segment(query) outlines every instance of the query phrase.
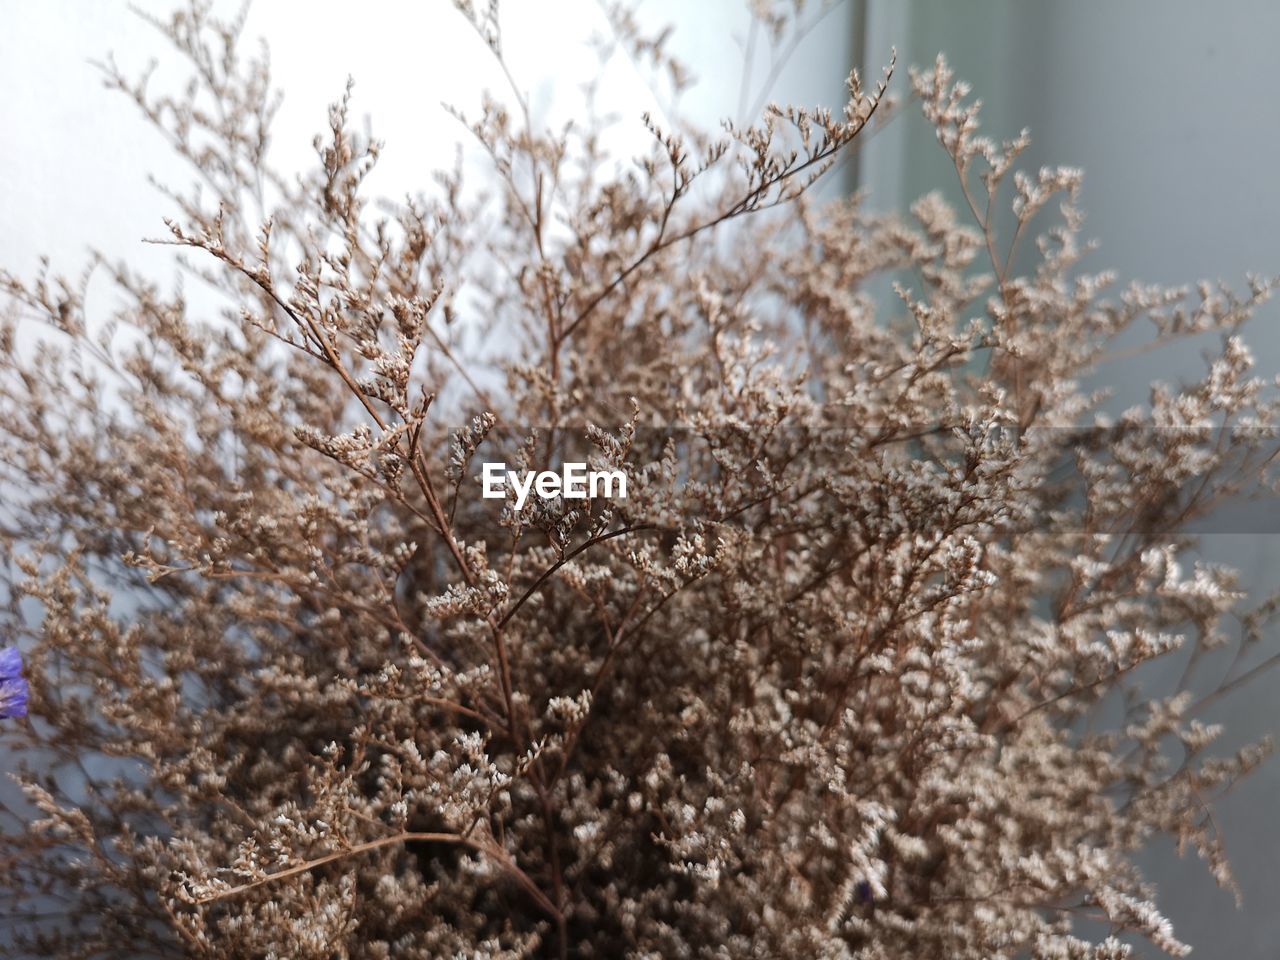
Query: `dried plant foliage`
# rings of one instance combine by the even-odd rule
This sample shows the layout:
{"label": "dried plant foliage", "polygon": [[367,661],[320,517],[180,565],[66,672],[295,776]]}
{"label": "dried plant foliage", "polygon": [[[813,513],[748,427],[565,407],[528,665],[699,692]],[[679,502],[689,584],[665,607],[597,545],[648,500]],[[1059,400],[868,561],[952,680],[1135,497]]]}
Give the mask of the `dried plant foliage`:
{"label": "dried plant foliage", "polygon": [[[1265,754],[1206,755],[1215,734],[1185,690],[1134,696],[1141,665],[1174,649],[1226,645],[1242,601],[1230,571],[1186,564],[1187,527],[1225,497],[1266,480],[1277,407],[1236,331],[1271,288],[1125,289],[1083,268],[1077,170],[1019,171],[1025,138],[999,145],[977,133],[977,110],[942,60],[910,83],[963,180],[969,210],[926,195],[901,219],[866,215],[855,199],[816,205],[805,192],[865,132],[885,94],[851,76],[844,113],[766,106],[757,125],[711,133],[650,122],[654,149],[628,167],[605,155],[596,129],[539,130],[517,89],[466,121],[494,172],[482,196],[452,172],[406,203],[378,203],[362,190],[380,147],[350,126],[347,96],[334,106],[312,170],[292,179],[265,165],[273,99],[265,59],[243,54],[239,29],[198,4],[158,24],[192,68],[190,88],[166,98],[107,63],[105,71],[195,168],[200,186],[177,193],[168,241],[229,306],[217,317],[104,259],[119,307],[106,325],[88,319],[87,281],[2,276],[11,307],[0,333],[6,639],[23,647],[31,689],[29,722],[5,722],[6,750],[30,751],[19,775],[31,807],[5,812],[0,899],[15,950],[36,957],[142,957],[1121,958],[1135,935],[1182,953],[1132,855],[1160,835],[1194,849],[1230,885],[1211,802]],[[1082,383],[1127,329],[1152,320],[1154,341],[1220,333],[1222,347],[1199,382],[1153,389],[1149,403],[1108,422]],[[544,469],[585,448],[593,465],[627,472],[627,500],[482,501],[478,460]],[[617,41],[677,87],[689,74],[618,9]],[[761,35],[782,46],[812,13],[757,4]],[[497,9],[459,5],[501,63]],[[52,329],[36,352],[14,345],[41,321]],[[876,277],[897,278],[898,301],[871,294]],[[993,222],[1002,209],[1017,227],[1002,243]]]}

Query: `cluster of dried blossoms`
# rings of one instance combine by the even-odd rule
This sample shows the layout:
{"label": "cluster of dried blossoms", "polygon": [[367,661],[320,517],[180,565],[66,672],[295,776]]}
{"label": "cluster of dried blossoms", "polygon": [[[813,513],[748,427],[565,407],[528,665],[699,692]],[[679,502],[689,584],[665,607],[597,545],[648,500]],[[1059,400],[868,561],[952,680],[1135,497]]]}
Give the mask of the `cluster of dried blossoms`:
{"label": "cluster of dried blossoms", "polygon": [[[1204,756],[1213,736],[1186,693],[1132,696],[1140,666],[1184,644],[1200,651],[1229,641],[1223,620],[1241,602],[1229,571],[1180,565],[1186,525],[1265,472],[1275,410],[1234,332],[1269,290],[1122,291],[1081,270],[1075,170],[1015,171],[1025,141],[992,144],[942,61],[911,84],[959,171],[972,211],[926,196],[903,219],[867,216],[853,199],[820,208],[802,194],[861,133],[883,98],[852,81],[844,115],[769,107],[760,125],[713,136],[652,126],[655,148],[634,167],[614,166],[592,129],[546,132],[493,100],[471,125],[501,188],[477,200],[450,174],[433,195],[378,209],[360,193],[379,146],[352,132],[339,103],[313,172],[290,181],[263,163],[273,103],[264,63],[237,53],[238,29],[197,6],[161,26],[194,69],[188,93],[171,100],[110,72],[198,171],[204,193],[178,194],[171,240],[230,307],[209,318],[122,266],[101,262],[124,301],[110,325],[90,326],[82,283],[4,278],[14,308],[0,332],[4,545],[15,561],[2,628],[28,655],[32,723],[4,727],[5,749],[30,750],[21,776],[30,808],[8,810],[0,840],[0,912],[20,953],[72,957],[491,957],[1120,958],[1136,936],[1182,952],[1131,858],[1158,834],[1195,848],[1228,885],[1211,800],[1263,755]],[[1219,332],[1224,346],[1204,377],[1106,422],[1080,383],[1126,329],[1149,318],[1157,340]],[[550,470],[585,448],[593,468],[626,471],[627,500],[495,502],[480,497],[479,461]],[[684,74],[618,13],[619,38],[681,83]],[[37,318],[57,331],[33,357],[14,341]],[[500,59],[496,13],[463,9]],[[1041,237],[1033,267],[1016,271],[1022,235]],[[899,280],[894,303],[868,293],[877,276]],[[1011,206],[1014,229],[1001,244],[992,217]],[[795,21],[762,12],[778,40]]]}

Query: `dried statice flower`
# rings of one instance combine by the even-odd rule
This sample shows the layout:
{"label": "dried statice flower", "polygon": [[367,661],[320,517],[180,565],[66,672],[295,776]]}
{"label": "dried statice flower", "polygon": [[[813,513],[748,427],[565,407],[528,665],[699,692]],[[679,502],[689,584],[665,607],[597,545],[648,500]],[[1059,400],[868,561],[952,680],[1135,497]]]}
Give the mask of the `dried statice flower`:
{"label": "dried statice flower", "polygon": [[28,683],[22,674],[22,660],[20,652],[16,647],[0,648],[0,720],[27,716]]}
{"label": "dried statice flower", "polygon": [[[1249,675],[1233,676],[1206,698],[1152,686],[1149,664],[1234,643],[1256,644],[1278,603],[1249,607],[1231,571],[1190,562],[1188,529],[1223,500],[1274,484],[1275,383],[1257,374],[1240,328],[1273,287],[1126,288],[1085,268],[1078,170],[1017,168],[1028,141],[992,142],[944,60],[912,77],[913,91],[964,185],[959,209],[930,193],[898,216],[870,216],[854,198],[819,205],[808,188],[882,115],[886,91],[851,78],[843,112],[764,106],[758,124],[715,132],[647,119],[653,148],[620,165],[590,124],[540,129],[519,90],[491,98],[467,126],[493,174],[476,189],[456,170],[400,204],[377,203],[365,182],[382,148],[349,124],[350,90],[331,109],[312,169],[293,176],[266,162],[274,97],[264,59],[242,53],[240,29],[200,1],[157,24],[192,70],[185,92],[161,96],[108,63],[106,73],[192,166],[200,188],[177,192],[167,241],[225,308],[199,306],[104,258],[94,272],[116,288],[104,323],[83,279],[0,276],[10,307],[0,325],[0,540],[15,562],[4,572],[0,630],[23,646],[33,722],[0,729],[28,803],[0,812],[0,943],[14,955],[51,957],[534,958],[538,957],[1119,960],[1140,938],[1171,954],[1185,953],[1135,855],[1157,837],[1198,853],[1221,884],[1232,886],[1212,802],[1264,758],[1265,744],[1222,755],[1201,711]],[[1220,340],[1201,378],[1153,387],[1148,402],[1108,418],[1084,383],[1121,336],[1147,324],[1152,348],[1189,335]],[[483,499],[478,474],[492,460],[524,475],[573,461],[626,476],[627,497]],[[623,8],[610,8],[620,43],[677,88],[690,76]],[[824,9],[757,1],[760,33],[785,49]],[[505,65],[497,4],[459,4],[485,48]],[[20,683],[15,653],[4,653],[4,684]],[[13,350],[18,335],[42,337],[40,350]]]}

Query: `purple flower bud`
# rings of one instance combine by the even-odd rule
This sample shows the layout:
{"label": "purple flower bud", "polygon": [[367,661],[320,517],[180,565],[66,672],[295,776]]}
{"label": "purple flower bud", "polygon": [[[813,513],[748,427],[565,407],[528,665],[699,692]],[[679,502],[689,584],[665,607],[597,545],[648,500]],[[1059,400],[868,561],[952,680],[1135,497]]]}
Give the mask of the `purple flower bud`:
{"label": "purple flower bud", "polygon": [[23,666],[20,651],[15,647],[0,648],[0,719],[20,717],[27,715],[28,684],[21,672]]}

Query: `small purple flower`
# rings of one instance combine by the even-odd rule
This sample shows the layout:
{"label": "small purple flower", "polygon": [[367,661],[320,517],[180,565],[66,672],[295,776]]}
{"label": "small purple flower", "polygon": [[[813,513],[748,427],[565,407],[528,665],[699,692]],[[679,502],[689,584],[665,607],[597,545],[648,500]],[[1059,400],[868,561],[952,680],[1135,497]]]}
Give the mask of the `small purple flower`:
{"label": "small purple flower", "polygon": [[26,680],[21,673],[23,664],[19,650],[15,647],[0,648],[0,719],[5,719],[26,716],[29,688]]}

